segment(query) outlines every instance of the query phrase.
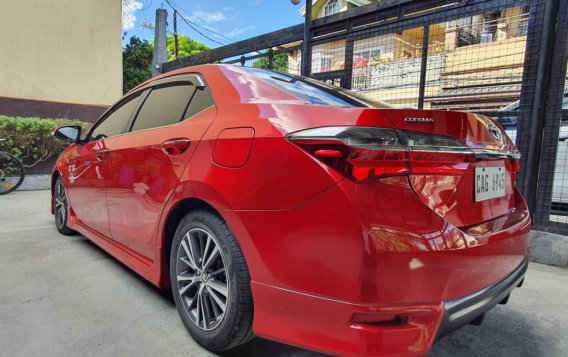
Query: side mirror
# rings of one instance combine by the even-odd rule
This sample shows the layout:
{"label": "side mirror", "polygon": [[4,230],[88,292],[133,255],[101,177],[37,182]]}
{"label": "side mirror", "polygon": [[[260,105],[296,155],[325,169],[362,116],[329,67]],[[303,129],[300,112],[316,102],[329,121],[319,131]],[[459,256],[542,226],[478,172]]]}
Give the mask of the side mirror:
{"label": "side mirror", "polygon": [[55,130],[53,134],[55,138],[56,138],[63,141],[73,143],[78,143],[80,139],[81,131],[81,126],[75,125],[71,126],[64,126],[59,128]]}

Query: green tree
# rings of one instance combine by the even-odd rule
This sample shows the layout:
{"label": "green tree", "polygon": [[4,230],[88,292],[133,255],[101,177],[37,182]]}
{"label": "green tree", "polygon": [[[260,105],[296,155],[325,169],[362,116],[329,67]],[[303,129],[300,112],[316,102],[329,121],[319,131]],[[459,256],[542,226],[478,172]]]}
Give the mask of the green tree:
{"label": "green tree", "polygon": [[140,40],[137,36],[132,36],[123,50],[123,92],[125,93],[151,77],[151,68],[153,52],[152,44],[145,40]]}
{"label": "green tree", "polygon": [[[277,71],[284,72],[288,72],[288,55],[285,53],[282,53],[274,55],[273,60],[273,69]],[[253,67],[258,68],[269,69],[269,62],[268,55],[260,58],[253,63]]]}
{"label": "green tree", "polygon": [[[191,39],[185,35],[178,35],[178,58],[181,58],[193,55],[210,49],[209,47],[202,43]],[[168,61],[171,61],[175,59],[175,47],[174,38],[174,36],[167,37],[167,45]]]}

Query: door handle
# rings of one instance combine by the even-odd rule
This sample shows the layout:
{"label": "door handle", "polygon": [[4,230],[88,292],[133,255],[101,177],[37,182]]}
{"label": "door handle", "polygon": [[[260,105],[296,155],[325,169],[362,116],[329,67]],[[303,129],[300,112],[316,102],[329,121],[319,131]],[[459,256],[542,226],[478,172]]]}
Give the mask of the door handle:
{"label": "door handle", "polygon": [[174,138],[176,139],[171,139],[164,141],[161,145],[162,149],[166,154],[171,155],[180,155],[188,149],[190,145],[190,139],[186,138]]}
{"label": "door handle", "polygon": [[107,149],[100,149],[102,150],[98,150],[95,155],[98,160],[101,161],[105,160],[109,155],[110,151]]}

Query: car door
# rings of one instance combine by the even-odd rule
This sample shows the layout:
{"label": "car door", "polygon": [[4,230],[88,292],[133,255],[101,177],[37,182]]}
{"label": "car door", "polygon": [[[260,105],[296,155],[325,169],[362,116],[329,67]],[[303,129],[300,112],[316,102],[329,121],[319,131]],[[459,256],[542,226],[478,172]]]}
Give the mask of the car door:
{"label": "car door", "polygon": [[141,93],[136,93],[121,101],[101,118],[87,135],[84,143],[77,145],[75,153],[68,161],[68,183],[67,192],[70,205],[75,215],[82,224],[105,236],[110,237],[109,219],[106,195],[106,181],[108,177],[108,156],[110,151],[115,145],[120,134],[124,133],[133,115],[141,100]]}
{"label": "car door", "polygon": [[118,140],[111,152],[111,165],[107,191],[111,233],[114,240],[149,259],[153,260],[155,246],[153,242],[162,210],[177,184],[199,141],[216,116],[216,110],[206,87],[195,85],[196,81],[202,83],[198,76],[186,76],[154,85],[130,126],[130,130]]}

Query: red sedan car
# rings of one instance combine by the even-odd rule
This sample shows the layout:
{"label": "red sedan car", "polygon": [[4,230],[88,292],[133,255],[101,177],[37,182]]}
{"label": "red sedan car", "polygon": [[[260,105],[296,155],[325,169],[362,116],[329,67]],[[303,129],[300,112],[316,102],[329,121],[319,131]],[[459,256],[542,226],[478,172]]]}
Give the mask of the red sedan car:
{"label": "red sedan car", "polygon": [[198,343],[213,351],[229,349],[258,336],[336,355],[366,356],[426,354],[436,339],[467,323],[480,323],[485,312],[499,303],[505,303],[514,287],[521,285],[527,268],[526,252],[531,220],[524,201],[514,183],[520,155],[501,127],[488,117],[458,112],[399,109],[308,78],[264,70],[223,65],[205,65],[170,72],[138,86],[111,108],[84,136],[78,127],[63,127],[54,132],[58,138],[72,142],[58,160],[53,171],[53,211],[57,228],[63,234],[79,232],[160,288],[171,288],[179,314],[189,333]]}

